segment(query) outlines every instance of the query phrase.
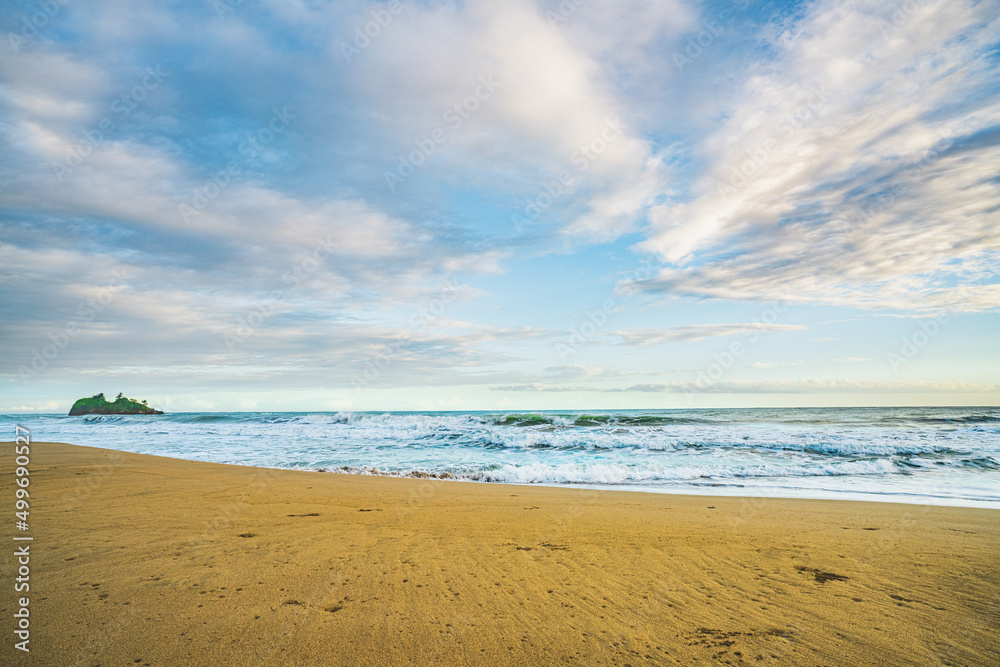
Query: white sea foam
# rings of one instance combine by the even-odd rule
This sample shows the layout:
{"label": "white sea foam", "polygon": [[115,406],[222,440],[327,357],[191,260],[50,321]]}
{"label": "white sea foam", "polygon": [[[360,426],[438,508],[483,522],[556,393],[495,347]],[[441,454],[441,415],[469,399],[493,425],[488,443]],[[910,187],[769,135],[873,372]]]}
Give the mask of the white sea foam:
{"label": "white sea foam", "polygon": [[495,482],[519,483],[627,484],[639,482],[707,479],[758,478],[770,477],[775,478],[808,476],[855,475],[879,475],[901,473],[891,462],[880,460],[829,464],[816,466],[784,466],[780,465],[706,468],[684,467],[644,467],[607,464],[562,464],[554,466],[541,463],[533,463],[521,466],[506,465],[499,469],[468,475],[469,478]]}
{"label": "white sea foam", "polygon": [[758,489],[808,489],[810,493],[830,494],[835,490],[925,498],[996,498],[1000,503],[1000,409],[987,408],[892,409],[696,410],[600,413],[201,413],[154,416],[0,416],[0,423],[21,423],[33,429],[33,438],[99,446],[181,458],[273,467],[515,483],[577,484],[676,490],[720,483]]}

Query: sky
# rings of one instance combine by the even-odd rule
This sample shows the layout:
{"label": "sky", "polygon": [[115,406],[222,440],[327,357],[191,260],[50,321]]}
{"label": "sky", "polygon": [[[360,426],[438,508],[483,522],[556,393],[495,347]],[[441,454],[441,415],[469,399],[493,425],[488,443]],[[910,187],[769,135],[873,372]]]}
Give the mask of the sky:
{"label": "sky", "polygon": [[0,31],[0,413],[65,412],[77,397],[123,392],[167,411],[334,410],[514,410],[876,405],[999,405],[1000,373],[1000,2],[956,0],[818,0],[811,2],[731,0],[278,1],[40,0],[2,3]]}

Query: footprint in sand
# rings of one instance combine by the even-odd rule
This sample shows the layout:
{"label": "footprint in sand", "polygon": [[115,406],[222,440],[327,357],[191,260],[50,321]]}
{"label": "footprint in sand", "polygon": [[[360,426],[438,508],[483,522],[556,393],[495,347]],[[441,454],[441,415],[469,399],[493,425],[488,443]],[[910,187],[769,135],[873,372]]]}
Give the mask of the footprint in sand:
{"label": "footprint in sand", "polygon": [[801,566],[797,566],[796,569],[801,572],[805,572],[812,573],[816,582],[824,584],[828,581],[844,581],[848,580],[848,577],[829,572],[823,572],[818,569]]}

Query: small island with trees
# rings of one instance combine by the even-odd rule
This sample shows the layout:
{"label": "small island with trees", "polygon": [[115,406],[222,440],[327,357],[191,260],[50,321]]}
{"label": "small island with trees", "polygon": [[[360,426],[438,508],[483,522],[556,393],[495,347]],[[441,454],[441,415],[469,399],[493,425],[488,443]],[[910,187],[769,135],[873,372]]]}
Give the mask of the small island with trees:
{"label": "small island with trees", "polygon": [[149,407],[146,400],[139,401],[127,398],[119,393],[114,402],[108,402],[102,392],[92,397],[79,399],[73,404],[68,416],[75,416],[91,414],[108,415],[160,414],[164,413]]}

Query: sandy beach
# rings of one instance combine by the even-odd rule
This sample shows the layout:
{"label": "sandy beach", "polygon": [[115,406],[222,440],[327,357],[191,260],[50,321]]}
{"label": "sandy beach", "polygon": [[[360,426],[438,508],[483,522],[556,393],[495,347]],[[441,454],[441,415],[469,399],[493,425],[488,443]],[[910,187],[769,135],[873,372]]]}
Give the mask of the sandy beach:
{"label": "sandy beach", "polygon": [[[9,631],[0,651],[3,664],[88,665],[569,665],[710,664],[753,665],[1000,665],[1000,514],[993,510],[832,501],[683,496],[270,470],[177,460],[54,443],[31,443],[31,655],[15,650]],[[13,506],[13,445],[3,445],[4,495]],[[0,609],[11,620],[17,598],[8,585]],[[16,561],[9,553],[1,562],[6,581],[12,580]]]}

